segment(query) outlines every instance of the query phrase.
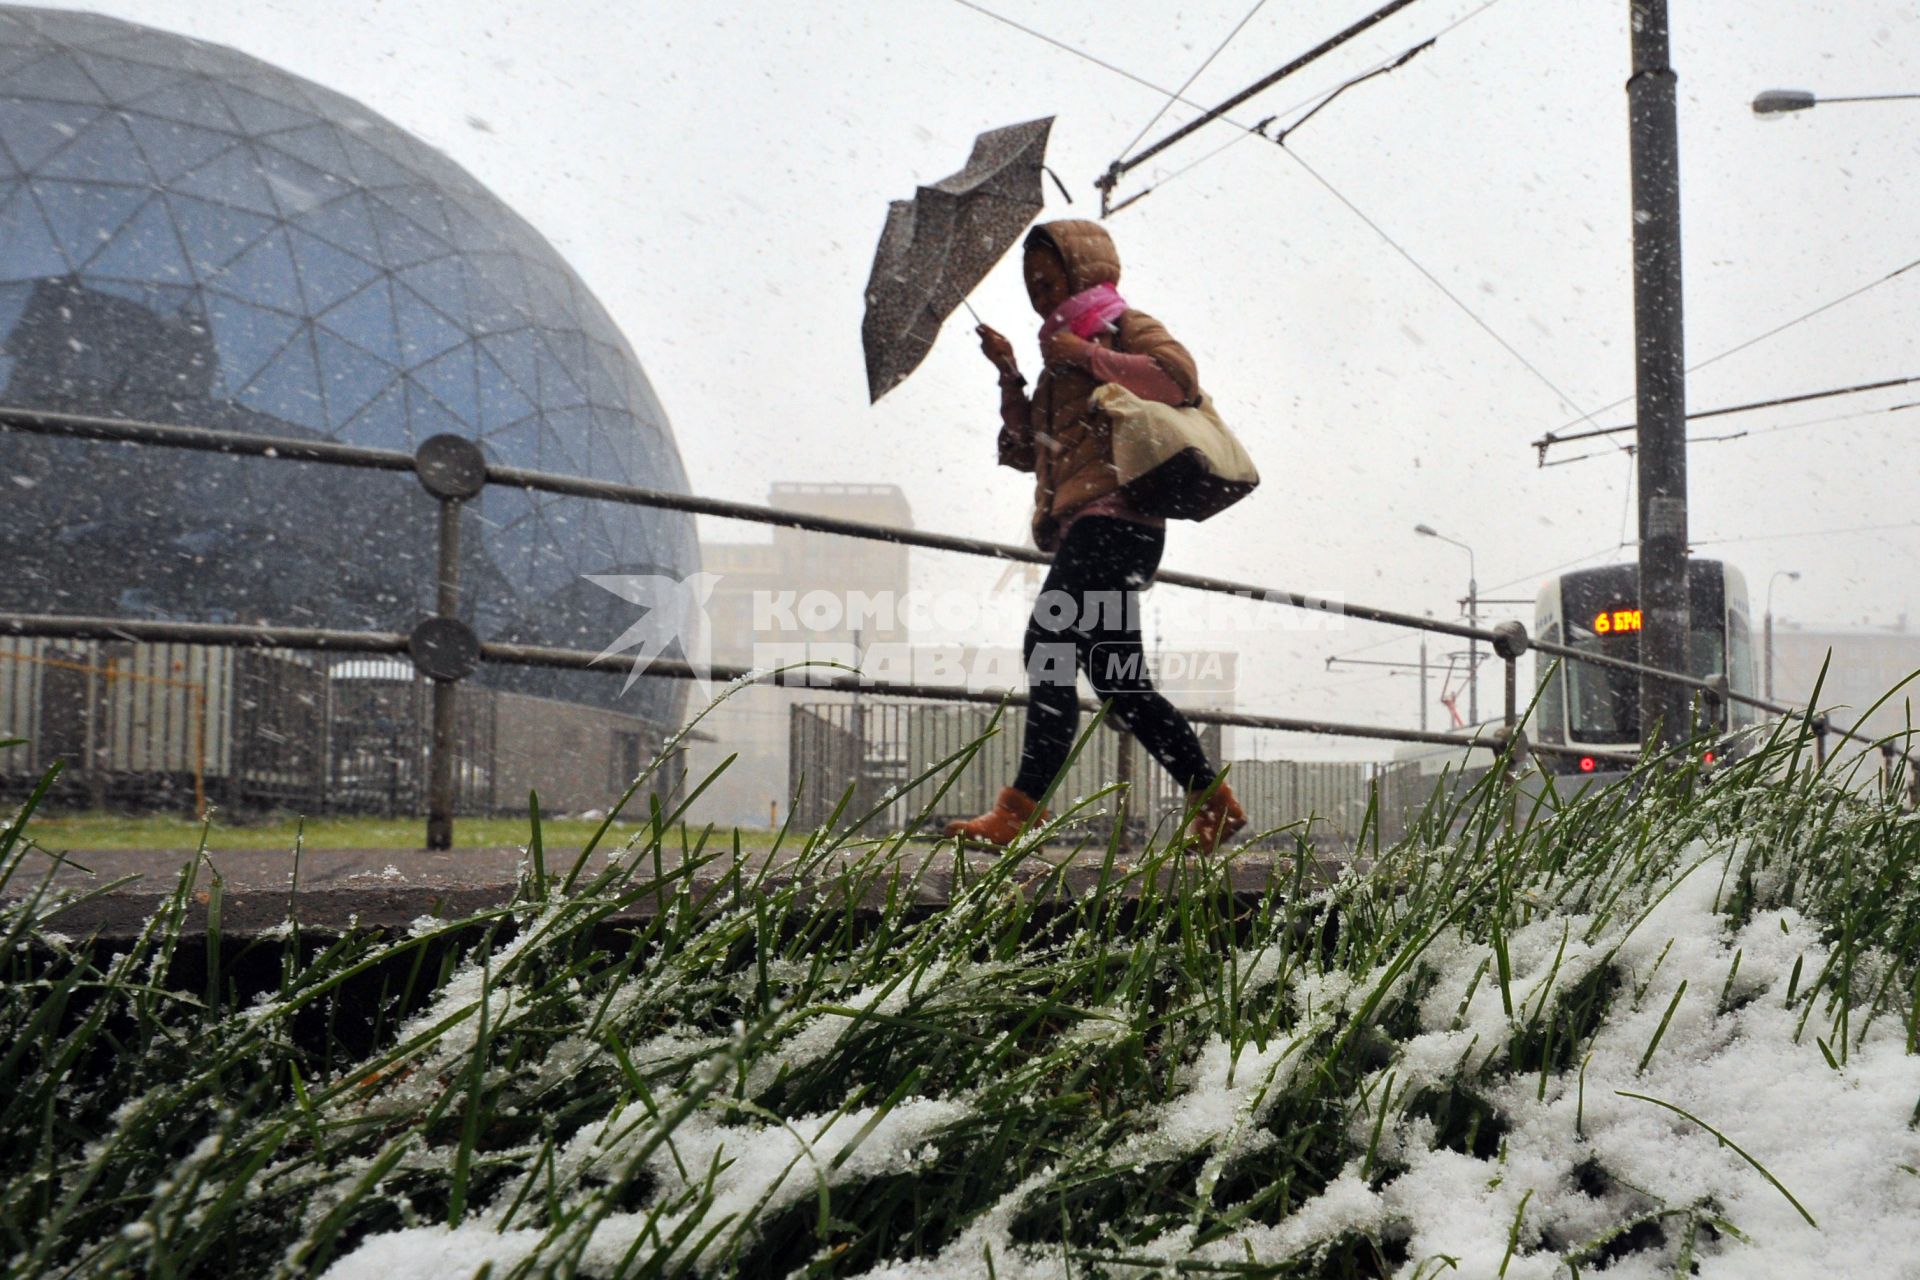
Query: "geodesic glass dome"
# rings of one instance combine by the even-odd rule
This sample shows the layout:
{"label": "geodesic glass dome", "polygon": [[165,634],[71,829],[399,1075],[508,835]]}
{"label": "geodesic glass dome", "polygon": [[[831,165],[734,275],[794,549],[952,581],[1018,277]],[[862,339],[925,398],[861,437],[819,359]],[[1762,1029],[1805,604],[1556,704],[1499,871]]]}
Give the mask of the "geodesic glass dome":
{"label": "geodesic glass dome", "polygon": [[[664,412],[625,341],[586,287],[542,237],[457,165],[358,103],[235,51],[93,15],[0,6],[0,403],[404,449],[443,431],[474,438],[495,462],[683,491],[687,482]],[[322,466],[0,434],[0,608],[403,630],[432,606],[435,508],[411,477]],[[633,622],[632,607],[581,579],[586,573],[687,573],[698,567],[692,520],[685,515],[493,488],[469,505],[464,572],[466,607],[482,637],[600,649]],[[600,700],[601,680],[495,671],[488,680]],[[675,681],[639,681],[620,709],[668,719],[680,704]]]}

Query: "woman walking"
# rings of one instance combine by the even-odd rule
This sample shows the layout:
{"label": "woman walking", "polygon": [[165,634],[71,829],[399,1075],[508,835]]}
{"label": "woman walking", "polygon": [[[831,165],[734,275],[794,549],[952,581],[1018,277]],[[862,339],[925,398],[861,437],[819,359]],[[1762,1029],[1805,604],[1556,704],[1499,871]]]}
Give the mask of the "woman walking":
{"label": "woman walking", "polygon": [[1151,582],[1165,546],[1164,520],[1135,511],[1118,485],[1107,420],[1088,401],[1098,385],[1115,382],[1141,398],[1179,405],[1196,403],[1201,393],[1193,358],[1156,319],[1129,308],[1117,290],[1121,266],[1112,239],[1098,223],[1067,219],[1037,226],[1025,241],[1024,276],[1031,303],[1041,316],[1040,347],[1044,368],[1029,397],[1009,339],[986,326],[978,328],[982,350],[999,371],[1002,395],[999,463],[1035,475],[1035,544],[1054,557],[1023,640],[1031,701],[1019,773],[986,814],[948,825],[946,834],[1004,846],[1037,818],[1037,803],[1066,762],[1079,729],[1076,671],[1083,671],[1113,720],[1140,741],[1185,789],[1193,806],[1189,834],[1207,851],[1245,825],[1246,815],[1210,763],[1190,723],[1154,687],[1146,670],[1139,623],[1139,592]]}

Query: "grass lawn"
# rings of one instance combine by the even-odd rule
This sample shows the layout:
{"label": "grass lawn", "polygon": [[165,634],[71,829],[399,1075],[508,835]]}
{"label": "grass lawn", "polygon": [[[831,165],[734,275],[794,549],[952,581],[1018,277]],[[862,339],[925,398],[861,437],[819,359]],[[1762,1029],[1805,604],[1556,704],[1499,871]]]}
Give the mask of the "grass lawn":
{"label": "grass lawn", "polygon": [[[467,919],[317,939],[290,922],[270,939],[227,947],[188,926],[196,900],[218,928],[220,886],[191,866],[134,945],[113,949],[64,935],[58,898],[28,891],[0,904],[0,1255],[10,1276],[270,1276],[287,1280],[795,1277],[823,1280],[1127,1280],[1238,1275],[1293,1280],[1574,1280],[1575,1276],[1912,1280],[1920,1227],[1920,815],[1816,761],[1804,724],[1729,766],[1702,772],[1696,745],[1553,809],[1518,805],[1501,769],[1434,806],[1364,871],[1316,886],[1301,861],[1255,901],[1232,891],[1225,860],[1163,845],[1099,864],[1098,883],[1069,895],[1033,845],[1072,838],[1075,805],[961,884],[937,913],[892,887],[899,843],[835,828],[786,835],[800,868],[787,882],[701,879],[705,859],[648,856],[680,833],[673,813],[596,871],[524,876],[515,901]],[[0,829],[0,888],[18,880],[33,841],[61,838],[29,810]],[[603,927],[636,896],[666,901],[632,927]]]}
{"label": "grass lawn", "polygon": [[[411,850],[423,847],[425,819],[333,816],[303,819],[287,816],[248,822],[233,821],[216,814],[206,832],[209,850],[290,848],[301,833],[309,849],[338,848]],[[35,817],[34,828],[38,842],[58,850],[191,850],[199,844],[202,824],[187,816],[91,812]],[[525,817],[459,817],[454,822],[454,845],[459,848],[525,845],[531,828]],[[557,850],[584,846],[598,828],[599,821],[572,818],[542,820],[544,842]],[[772,844],[772,833],[756,829],[738,829],[744,848],[764,849]],[[637,822],[615,822],[608,840],[622,842],[645,824]],[[732,829],[717,829],[709,841],[731,844]]]}

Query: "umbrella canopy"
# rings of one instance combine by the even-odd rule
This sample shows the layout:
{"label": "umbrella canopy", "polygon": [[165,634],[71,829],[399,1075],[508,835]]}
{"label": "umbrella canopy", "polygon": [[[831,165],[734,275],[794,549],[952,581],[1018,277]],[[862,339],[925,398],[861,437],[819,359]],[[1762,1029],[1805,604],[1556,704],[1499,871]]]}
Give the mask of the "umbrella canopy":
{"label": "umbrella canopy", "polygon": [[914,199],[891,202],[866,292],[867,308],[862,328],[871,400],[875,401],[907,377],[926,357],[943,323],[1008,250],[1043,207],[1042,169],[1052,116],[979,134],[964,169],[936,183],[919,187]]}

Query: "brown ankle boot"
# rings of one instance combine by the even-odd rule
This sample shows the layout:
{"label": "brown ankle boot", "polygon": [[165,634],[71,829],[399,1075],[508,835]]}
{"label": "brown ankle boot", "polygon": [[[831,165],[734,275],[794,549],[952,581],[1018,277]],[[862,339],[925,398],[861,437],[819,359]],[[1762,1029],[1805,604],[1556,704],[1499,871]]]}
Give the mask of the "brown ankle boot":
{"label": "brown ankle boot", "polygon": [[986,813],[969,820],[954,820],[944,829],[947,836],[1004,847],[1009,844],[1029,825],[1036,825],[1046,820],[1047,814],[1038,812],[1036,802],[1024,793],[1012,787],[1004,787],[1000,791],[994,807]]}
{"label": "brown ankle boot", "polygon": [[1205,791],[1189,793],[1188,804],[1199,806],[1193,811],[1189,824],[1189,838],[1201,852],[1211,852],[1222,842],[1243,828],[1248,818],[1226,782],[1220,782],[1208,796]]}

